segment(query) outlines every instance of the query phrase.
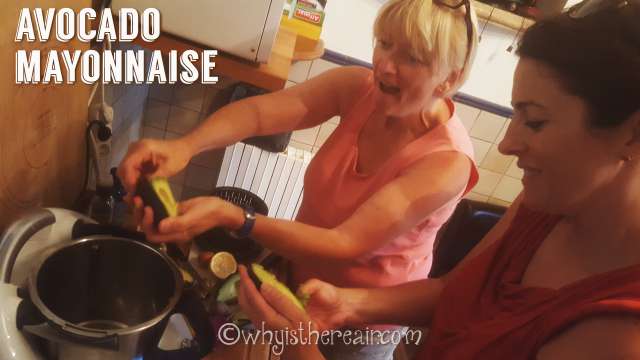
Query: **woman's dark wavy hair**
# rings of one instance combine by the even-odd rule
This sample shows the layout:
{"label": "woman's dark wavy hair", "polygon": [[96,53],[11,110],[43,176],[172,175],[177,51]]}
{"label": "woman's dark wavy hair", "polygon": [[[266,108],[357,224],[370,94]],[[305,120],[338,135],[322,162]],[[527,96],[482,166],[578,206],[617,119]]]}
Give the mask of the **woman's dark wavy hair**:
{"label": "woman's dark wavy hair", "polygon": [[[622,9],[614,9],[597,13],[581,19],[574,19],[564,14],[550,19],[540,21],[530,27],[523,36],[519,44],[518,55],[540,61],[552,68],[568,92],[583,99],[590,108],[589,124],[595,128],[613,128],[623,123],[640,108],[640,7],[635,4],[633,9],[623,9],[628,12],[633,11],[634,16],[622,13]],[[631,31],[630,27],[635,27],[635,32]]]}

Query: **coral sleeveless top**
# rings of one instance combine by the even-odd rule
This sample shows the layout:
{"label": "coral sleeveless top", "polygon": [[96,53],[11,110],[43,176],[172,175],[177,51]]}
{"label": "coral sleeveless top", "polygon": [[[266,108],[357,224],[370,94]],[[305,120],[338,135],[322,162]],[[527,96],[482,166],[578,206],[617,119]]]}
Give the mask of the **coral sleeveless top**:
{"label": "coral sleeveless top", "polygon": [[[473,147],[466,130],[455,113],[452,100],[446,101],[452,117],[446,122],[437,126],[407,145],[387,161],[374,173],[365,175],[357,171],[359,134],[369,116],[374,110],[374,97],[375,85],[370,75],[357,103],[341,116],[341,122],[312,160],[305,175],[303,199],[296,219],[301,222],[325,228],[334,228],[350,217],[362,203],[418,160],[431,153],[442,151],[457,151],[467,155],[473,164]],[[449,217],[462,196],[474,186],[479,178],[474,164],[470,175],[466,173],[459,176],[469,177],[467,187],[445,204],[431,214],[426,214],[419,225],[373,252],[353,261],[328,263],[323,261],[300,263],[292,262],[292,273],[294,285],[311,278],[318,278],[339,286],[364,287],[380,287],[426,278],[430,269],[433,243],[437,231]]]}
{"label": "coral sleeveless top", "polygon": [[640,265],[623,268],[589,277],[555,289],[520,286],[522,277],[534,253],[560,218],[531,211],[521,206],[512,225],[502,238],[468,263],[449,279],[436,308],[433,323],[425,346],[415,359],[534,359],[538,351],[552,336],[561,332],[581,319],[592,316],[615,313],[640,314]]}

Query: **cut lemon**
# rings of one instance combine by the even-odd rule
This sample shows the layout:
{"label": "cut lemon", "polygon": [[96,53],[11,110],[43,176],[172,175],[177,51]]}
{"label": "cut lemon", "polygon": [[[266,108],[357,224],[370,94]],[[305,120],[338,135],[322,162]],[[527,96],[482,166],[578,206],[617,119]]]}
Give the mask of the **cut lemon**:
{"label": "cut lemon", "polygon": [[237,271],[237,263],[233,255],[225,251],[214,254],[210,261],[209,266],[211,271],[217,278],[221,279],[225,279]]}

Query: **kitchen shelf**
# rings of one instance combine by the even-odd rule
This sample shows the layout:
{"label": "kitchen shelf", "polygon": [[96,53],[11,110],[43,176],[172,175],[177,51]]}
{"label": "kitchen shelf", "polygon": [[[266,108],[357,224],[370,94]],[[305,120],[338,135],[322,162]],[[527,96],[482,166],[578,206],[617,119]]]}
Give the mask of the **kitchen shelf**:
{"label": "kitchen shelf", "polygon": [[534,20],[529,19],[494,6],[489,5],[485,3],[473,0],[473,4],[477,15],[479,19],[486,20],[490,22],[509,29],[517,31],[522,31],[526,29],[534,23]]}

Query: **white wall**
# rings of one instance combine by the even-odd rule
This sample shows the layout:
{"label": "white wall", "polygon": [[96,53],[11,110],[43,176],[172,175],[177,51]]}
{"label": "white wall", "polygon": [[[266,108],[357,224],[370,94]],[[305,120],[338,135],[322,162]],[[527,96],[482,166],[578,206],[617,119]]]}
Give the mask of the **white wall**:
{"label": "white wall", "polygon": [[[509,30],[497,26],[490,23],[485,28],[480,40],[473,67],[468,80],[465,84],[459,91],[507,108],[511,108],[511,90],[513,82],[513,75],[518,59],[515,53],[517,46],[518,39],[516,39],[517,31]],[[512,52],[506,51],[512,45]],[[483,25],[481,25],[479,31],[481,31]]]}

